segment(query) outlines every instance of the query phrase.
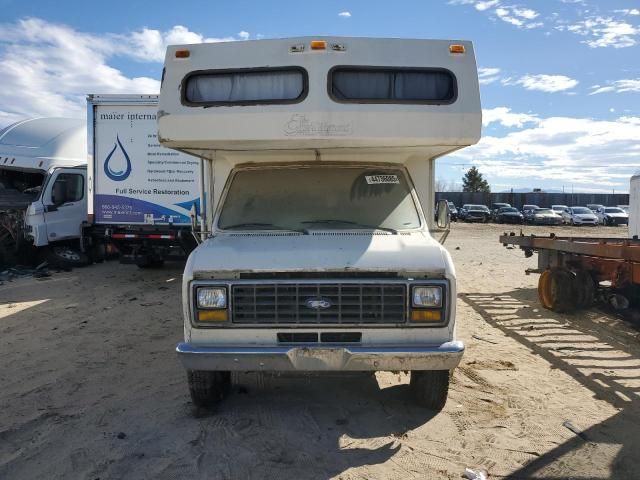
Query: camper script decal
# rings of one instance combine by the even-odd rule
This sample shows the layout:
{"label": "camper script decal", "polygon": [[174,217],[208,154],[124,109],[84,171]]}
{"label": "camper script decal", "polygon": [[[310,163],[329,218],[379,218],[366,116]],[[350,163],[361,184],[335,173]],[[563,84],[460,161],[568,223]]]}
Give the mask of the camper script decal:
{"label": "camper script decal", "polygon": [[336,124],[322,121],[314,121],[310,120],[303,114],[293,114],[285,126],[284,133],[288,136],[343,136],[350,135],[352,131],[352,127],[351,123]]}

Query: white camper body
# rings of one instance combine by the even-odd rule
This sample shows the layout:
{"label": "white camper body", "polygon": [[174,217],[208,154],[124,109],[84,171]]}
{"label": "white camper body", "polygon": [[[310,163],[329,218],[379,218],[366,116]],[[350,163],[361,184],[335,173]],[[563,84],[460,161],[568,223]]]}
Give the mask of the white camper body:
{"label": "white camper body", "polygon": [[86,126],[83,120],[64,118],[36,118],[18,122],[0,131],[0,209],[7,219],[2,228],[12,231],[2,238],[11,238],[16,241],[11,246],[5,245],[5,249],[18,248],[23,240],[36,247],[65,244],[78,244],[86,218]]}
{"label": "white camper body", "polygon": [[116,244],[121,253],[121,259],[135,262],[142,266],[159,265],[164,258],[189,252],[195,245],[195,240],[190,232],[193,212],[197,216],[202,208],[200,162],[198,158],[162,147],[158,142],[156,118],[158,95],[91,95],[87,96],[88,152],[89,161],[88,214],[93,227],[92,234],[96,237],[103,237]]}
{"label": "white camper body", "polygon": [[178,346],[178,354],[188,371],[192,400],[201,405],[215,400],[230,371],[411,370],[413,391],[427,405],[439,409],[446,399],[449,373],[459,362],[465,346],[455,338],[456,274],[448,252],[432,237],[435,158],[477,142],[480,138],[481,112],[476,64],[472,44],[465,41],[417,40],[327,37],[287,39],[168,47],[158,112],[158,134],[162,145],[204,158],[208,203],[207,239],[189,257],[183,279],[185,341]]}
{"label": "white camper body", "polygon": [[640,173],[632,177],[630,181],[629,215],[629,238],[640,238]]}

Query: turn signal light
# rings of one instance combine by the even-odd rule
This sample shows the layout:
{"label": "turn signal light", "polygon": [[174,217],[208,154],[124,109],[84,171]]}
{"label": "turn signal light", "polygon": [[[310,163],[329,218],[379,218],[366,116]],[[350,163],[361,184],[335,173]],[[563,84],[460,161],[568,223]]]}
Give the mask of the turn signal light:
{"label": "turn signal light", "polygon": [[439,322],[442,318],[440,310],[413,310],[411,313],[411,320],[417,322]]}
{"label": "turn signal light", "polygon": [[455,54],[463,54],[465,53],[465,49],[464,45],[458,44],[453,44],[449,46],[449,49],[450,53]]}
{"label": "turn signal light", "polygon": [[310,43],[310,48],[313,50],[326,50],[327,44],[327,42],[323,40],[312,40]]}
{"label": "turn signal light", "polygon": [[227,321],[228,315],[226,310],[201,310],[197,312],[197,317],[198,321],[203,322],[223,322]]}
{"label": "turn signal light", "polygon": [[190,51],[186,49],[175,50],[175,57],[178,58],[189,58],[190,56]]}

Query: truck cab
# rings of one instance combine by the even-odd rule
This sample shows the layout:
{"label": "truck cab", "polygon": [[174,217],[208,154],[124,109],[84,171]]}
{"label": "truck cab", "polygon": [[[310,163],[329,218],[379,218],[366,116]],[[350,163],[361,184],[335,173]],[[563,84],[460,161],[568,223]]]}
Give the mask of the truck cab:
{"label": "truck cab", "polygon": [[86,174],[86,123],[82,120],[63,118],[36,118],[18,122],[0,131],[0,216],[3,220],[2,227],[8,235],[1,235],[0,250],[2,257],[10,257],[26,245],[48,250],[50,261],[60,264],[81,264],[82,248],[80,244],[83,226],[87,222]]}
{"label": "truck cab", "polygon": [[207,188],[206,237],[188,258],[183,277],[184,340],[176,349],[186,370],[191,396],[197,406],[210,406],[222,398],[233,372],[410,371],[414,397],[428,408],[441,409],[446,401],[451,370],[459,364],[465,345],[455,337],[456,274],[449,252],[434,238],[434,159],[480,140],[481,116],[477,72],[472,43],[464,41],[414,40],[331,37],[301,38],[177,46],[168,46],[158,112],[158,134],[161,145],[201,157]]}

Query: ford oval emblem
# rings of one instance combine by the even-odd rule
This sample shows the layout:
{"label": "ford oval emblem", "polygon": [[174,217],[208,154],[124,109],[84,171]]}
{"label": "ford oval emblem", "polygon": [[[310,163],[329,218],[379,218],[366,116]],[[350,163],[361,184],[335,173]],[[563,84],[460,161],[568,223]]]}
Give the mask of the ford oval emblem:
{"label": "ford oval emblem", "polygon": [[329,299],[320,297],[316,297],[314,298],[308,298],[305,302],[306,307],[311,309],[318,310],[323,310],[331,307],[332,303]]}

